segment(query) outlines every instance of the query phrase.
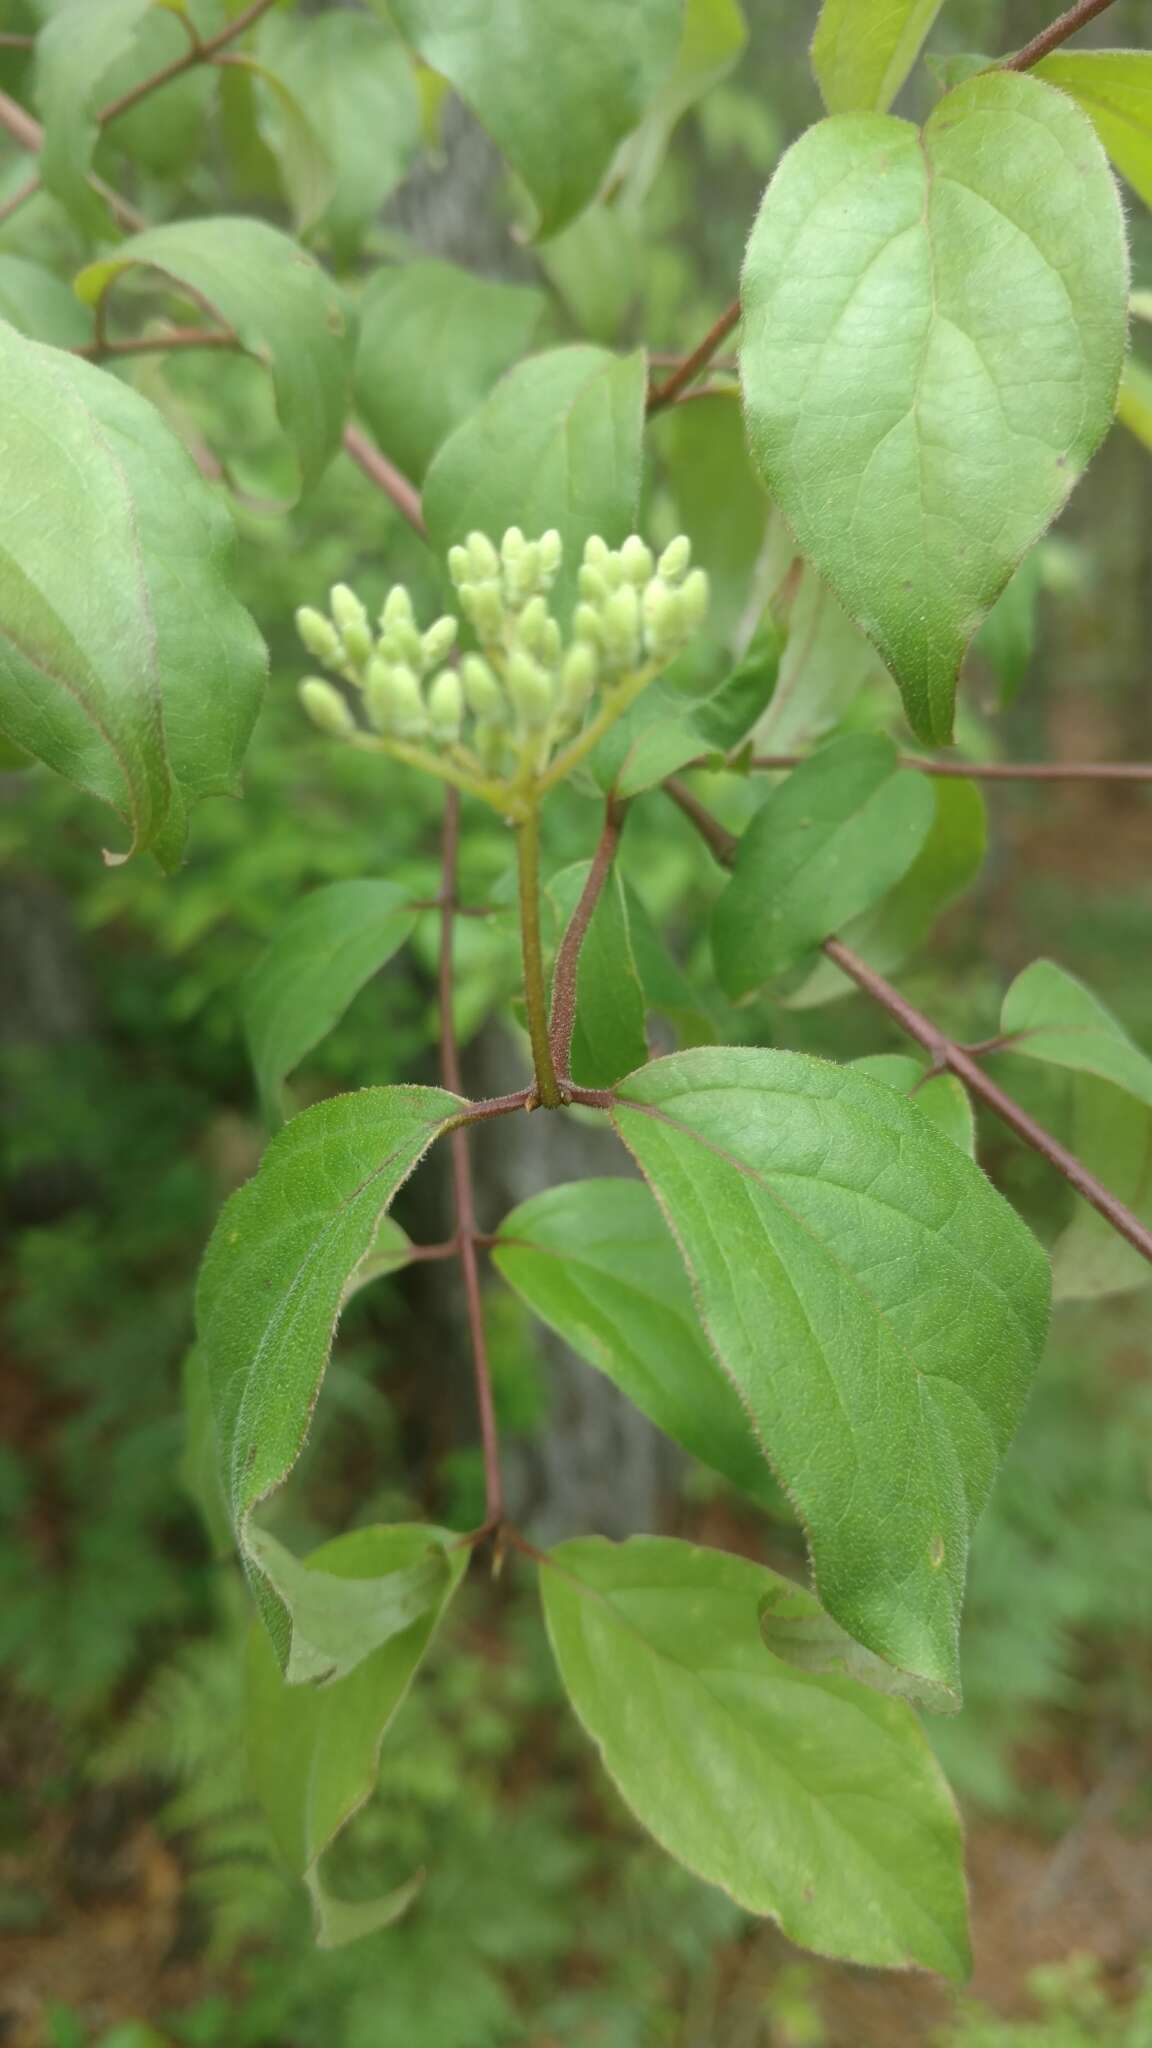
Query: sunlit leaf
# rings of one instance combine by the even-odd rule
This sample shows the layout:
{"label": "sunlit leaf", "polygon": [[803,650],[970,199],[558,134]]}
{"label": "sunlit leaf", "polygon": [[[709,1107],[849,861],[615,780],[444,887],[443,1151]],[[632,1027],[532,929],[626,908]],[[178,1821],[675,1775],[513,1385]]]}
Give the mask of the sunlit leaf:
{"label": "sunlit leaf", "polygon": [[833,114],[867,111],[886,112],[902,86],[941,7],[942,0],[823,0],[811,53],[813,69],[827,109]]}

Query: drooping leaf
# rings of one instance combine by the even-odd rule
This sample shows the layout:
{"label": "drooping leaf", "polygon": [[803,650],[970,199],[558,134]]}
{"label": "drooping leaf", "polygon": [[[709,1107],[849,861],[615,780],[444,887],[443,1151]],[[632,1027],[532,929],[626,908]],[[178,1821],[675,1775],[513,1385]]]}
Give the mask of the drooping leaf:
{"label": "drooping leaf", "polygon": [[[633,953],[623,883],[615,867],[604,885],[583,942],[578,963],[575,1023],[572,1040],[571,1077],[580,1086],[608,1088],[647,1058],[644,997]],[[558,943],[567,927],[588,874],[590,863],[578,863],[553,876],[547,890],[555,908]]]}
{"label": "drooping leaf", "polygon": [[727,1048],[686,1052],[656,1062],[624,1083],[613,1119],[658,1198],[682,1252],[708,1339],[740,1392],[763,1444],[806,1526],[819,1598],[848,1633],[898,1668],[957,1692],[957,1629],[971,1532],[1020,1415],[1044,1338],[1049,1287],[1047,1261],[1024,1225],[959,1148],[891,1087],[851,1071],[791,1053]]}
{"label": "drooping leaf", "polygon": [[1147,205],[1152,206],[1152,51],[1136,50],[1057,50],[1035,66],[1035,75],[1070,95],[1090,118],[1112,162]]}
{"label": "drooping leaf", "polygon": [[611,1381],[669,1438],[768,1509],[778,1505],[778,1491],[739,1397],[707,1347],[677,1249],[650,1191],[643,1182],[629,1179],[589,1179],[533,1196],[504,1218],[493,1258],[499,1270],[535,1314]]}
{"label": "drooping leaf", "polygon": [[156,270],[193,295],[202,297],[237,334],[242,347],[270,370],[282,425],[293,445],[305,487],[316,480],[338,445],[347,410],[350,363],[346,318],[338,291],[311,255],[290,238],[259,220],[229,217],[178,221],[144,231],[121,244],[115,255],[88,266],[76,280],[76,290],[87,302],[98,303],[121,274],[138,264]]}
{"label": "drooping leaf", "polygon": [[761,1639],[757,1612],[786,1582],[745,1559],[662,1538],[637,1537],[620,1546],[592,1537],[561,1544],[541,1570],[542,1599],[557,1664],[574,1707],[624,1799],[661,1845],[700,1876],[722,1887],[747,1910],[774,1918],[789,1937],[821,1953],[886,1967],[924,1966],[961,1979],[969,1967],[960,1825],[946,1783],[910,1708],[842,1677],[809,1674],[771,1655]]}
{"label": "drooping leaf", "polygon": [[543,298],[535,289],[490,281],[450,264],[428,259],[378,271],[361,306],[355,379],[357,403],[380,445],[412,481],[422,481],[431,459],[450,433],[478,407],[496,381],[527,349],[542,312]]}
{"label": "drooping leaf", "polygon": [[865,734],[834,741],[803,763],[770,793],[741,840],[730,883],[717,903],[713,921],[713,945],[721,984],[730,997],[739,998],[803,960],[820,942],[869,909],[910,870],[931,829],[935,806],[926,778],[901,770],[895,748],[883,736]]}
{"label": "drooping leaf", "polygon": [[117,59],[130,49],[135,33],[154,0],[67,0],[46,23],[37,37],[35,90],[45,131],[38,167],[45,186],[89,234],[109,233],[112,223],[107,203],[88,182],[98,132],[97,111],[105,99],[104,84]]}
{"label": "drooping leaf", "polygon": [[282,1113],[282,1083],[308,1053],[329,1033],[370,978],[403,947],[417,919],[404,890],[389,882],[351,879],[310,891],[294,908],[243,985],[242,1007],[251,1060],[266,1112],[274,1122]]}
{"label": "drooping leaf", "polygon": [[[976,784],[964,779],[938,778],[932,784],[934,813],[928,834],[907,872],[873,908],[841,928],[843,942],[880,972],[887,973],[919,948],[943,908],[971,884],[980,871],[986,851],[987,825],[985,802]],[[855,986],[829,958],[821,957],[799,989],[781,997],[791,1008],[805,1008],[853,994]]]}
{"label": "drooping leaf", "polygon": [[419,1878],[378,1901],[347,1904],[329,1897],[318,1870],[325,1850],[371,1794],[376,1780],[381,1745],[420,1665],[468,1560],[467,1549],[449,1550],[450,1532],[419,1525],[361,1528],[320,1547],[298,1571],[315,1571],[328,1584],[378,1584],[414,1568],[433,1546],[446,1561],[444,1584],[437,1602],[342,1677],[323,1687],[286,1684],[264,1629],[254,1625],[248,1644],[246,1732],[251,1781],[285,1863],[308,1883],[316,1911],[320,1944],[329,1947],[369,1932],[397,1917],[419,1886]]}
{"label": "drooping leaf", "polygon": [[230,67],[234,75],[245,70],[253,84],[252,107],[260,137],[266,138],[296,229],[301,233],[313,228],[325,212],[336,188],[336,171],[327,135],[322,133],[313,117],[311,96],[301,97],[276,70],[248,53],[234,53]]}
{"label": "drooping leaf", "polygon": [[927,1079],[928,1069],[923,1061],[910,1055],[880,1054],[857,1059],[851,1063],[854,1070],[886,1083],[905,1095],[970,1157],[975,1157],[975,1124],[971,1102],[962,1083],[953,1074],[937,1074]]}
{"label": "drooping leaf", "polygon": [[260,635],[229,589],[233,536],[227,512],[153,408],[121,382],[67,354],[29,342],[0,324],[0,382],[5,392],[0,447],[5,486],[0,514],[0,726],[11,741],[119,811],[131,833],[131,850],[151,850],[165,867],[180,860],[189,805],[210,794],[234,793],[263,684],[264,658]]}
{"label": "drooping leaf", "polygon": [[526,8],[520,0],[491,0],[479,10],[472,0],[390,0],[390,10],[403,34],[432,69],[446,77],[471,107],[523,180],[538,210],[540,235],[555,233],[592,201],[620,141],[638,126],[675,62],[681,27],[682,0],[634,0],[623,10],[615,0],[536,0]]}
{"label": "drooping leaf", "polygon": [[811,52],[813,70],[829,113],[886,112],[905,81],[940,10],[942,0],[823,0]]}
{"label": "drooping leaf", "polygon": [[1083,983],[1053,962],[1041,958],[1022,971],[1006,992],[1001,1013],[1001,1031],[1007,1035],[1021,1034],[1011,1052],[1094,1076],[1117,1086],[1152,1108],[1152,1059],[1138,1048],[1114,1017]]}
{"label": "drooping leaf", "polygon": [[1066,96],[1030,77],[1000,71],[979,76],[942,98],[922,131],[884,115],[839,115],[815,126],[786,154],[767,192],[749,243],[743,282],[742,377],[753,453],[800,546],[880,651],[900,687],[909,719],[920,739],[939,744],[951,737],[956,678],[968,642],[1023,556],[1054,517],[1112,420],[1124,351],[1128,268],[1116,187],[1091,125]]}
{"label": "drooping leaf", "polygon": [[553,527],[560,531],[565,549],[564,567],[555,589],[559,604],[572,595],[585,539],[595,532],[617,547],[634,525],[639,498],[646,377],[643,353],[620,357],[590,346],[571,346],[531,357],[511,369],[438,451],[426,478],[423,507],[433,545],[441,553],[475,529],[496,536],[515,524],[531,537]]}
{"label": "drooping leaf", "polygon": [[739,0],[685,0],[680,40],[673,67],[656,94],[640,126],[621,147],[617,155],[610,182],[621,187],[630,206],[634,208],[649,190],[666,152],[671,135],[684,113],[725,77],[738,60],[747,40],[747,29]]}
{"label": "drooping leaf", "polygon": [[785,637],[775,689],[758,728],[757,741],[765,752],[788,753],[806,750],[827,736],[866,691],[893,687],[879,655],[812,567],[797,556],[794,541],[777,514],[768,528],[768,584],[771,594],[767,618]]}
{"label": "drooping leaf", "polygon": [[[1085,1166],[1142,1221],[1152,1227],[1152,1109],[1117,1086],[1085,1073],[1076,1075],[1072,1085],[1072,1149]],[[1152,1265],[1127,1243],[1095,1208],[1077,1198],[1073,1217],[1053,1248],[1053,1289],[1057,1300],[1088,1299],[1135,1290],[1152,1282]]]}
{"label": "drooping leaf", "polygon": [[426,1542],[401,1565],[389,1566],[383,1573],[345,1578],[325,1571],[313,1561],[300,1561],[266,1530],[253,1526],[248,1531],[248,1552],[290,1611],[292,1624],[288,1661],[283,1675],[289,1684],[334,1683],[345,1677],[376,1650],[402,1632],[439,1603],[450,1577],[447,1554],[438,1532],[425,1531]]}
{"label": "drooping leaf", "polygon": [[82,346],[91,340],[92,318],[77,301],[69,286],[42,266],[18,255],[2,252],[0,256],[0,317],[29,338],[67,349]]}
{"label": "drooping leaf", "polygon": [[292,1120],[271,1143],[257,1174],[225,1204],[205,1256],[197,1293],[197,1326],[212,1390],[218,1445],[229,1508],[242,1559],[283,1669],[288,1667],[293,1632],[290,1610],[249,1545],[254,1508],[282,1483],[303,1447],[349,1279],[373,1242],[380,1218],[423,1153],[463,1106],[458,1098],[436,1088],[370,1088],[320,1103]]}
{"label": "drooping leaf", "polygon": [[[261,26],[260,57],[294,97],[325,146],[331,170],[330,189],[319,212],[327,233],[340,253],[354,252],[363,233],[410,166],[421,140],[421,109],[413,65],[398,38],[379,20],[341,8],[306,19],[273,11]],[[292,156],[297,147],[291,124],[274,122],[271,138],[286,175],[292,176]]]}

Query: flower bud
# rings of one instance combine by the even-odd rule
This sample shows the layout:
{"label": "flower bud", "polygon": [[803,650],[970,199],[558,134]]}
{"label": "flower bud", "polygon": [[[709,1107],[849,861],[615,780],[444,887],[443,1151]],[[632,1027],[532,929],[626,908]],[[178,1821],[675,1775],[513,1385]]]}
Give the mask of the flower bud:
{"label": "flower bud", "polygon": [[509,603],[516,607],[522,605],[538,592],[540,579],[540,557],[539,542],[525,541],[519,551],[505,564],[504,585]]}
{"label": "flower bud", "polygon": [[500,560],[505,570],[520,559],[526,545],[524,534],[518,526],[512,526],[505,531],[500,546]]}
{"label": "flower bud", "polygon": [[709,600],[709,585],[707,573],[699,566],[688,574],[679,593],[683,609],[684,626],[686,634],[691,635],[697,631],[706,617]]}
{"label": "flower bud", "polygon": [[633,584],[624,584],[610,595],[601,613],[603,648],[613,667],[625,671],[638,665],[641,653],[639,597]]}
{"label": "flower bud", "polygon": [[422,659],[429,669],[443,662],[455,644],[458,627],[456,618],[445,614],[434,621],[423,635],[420,643]]}
{"label": "flower bud", "polygon": [[481,582],[462,588],[460,594],[462,605],[481,640],[487,643],[499,642],[504,625],[504,609],[498,586],[492,582]]}
{"label": "flower bud", "polygon": [[550,614],[545,620],[541,631],[539,652],[539,658],[550,668],[556,668],[560,661],[563,649],[563,638],[557,621]]}
{"label": "flower bud", "polygon": [[428,713],[432,738],[449,745],[459,739],[464,706],[464,697],[460,678],[453,668],[444,668],[433,678],[428,691]]}
{"label": "flower bud", "polygon": [[570,648],[563,662],[560,686],[560,705],[565,718],[577,724],[581,719],[594,691],[598,677],[598,663],[594,649],[586,642],[580,642]]}
{"label": "flower bud", "polygon": [[586,565],[601,569],[611,554],[607,544],[601,536],[593,534],[586,540],[582,558]]}
{"label": "flower bud", "polygon": [[380,615],[380,626],[386,634],[398,627],[412,627],[414,623],[414,615],[411,599],[408,591],[404,585],[395,585],[389,591]]}
{"label": "flower bud", "polygon": [[682,646],[687,636],[684,627],[682,592],[670,586],[658,575],[646,585],[641,597],[641,606],[645,649],[652,659],[661,662],[669,661]]}
{"label": "flower bud", "polygon": [[331,683],[322,678],[310,677],[300,683],[298,693],[303,708],[312,723],[323,732],[334,738],[348,738],[356,732],[356,723],[350,708],[344,697]]}
{"label": "flower bud", "polygon": [[411,622],[399,621],[381,636],[379,651],[390,664],[401,664],[410,666],[421,672],[425,665],[423,645],[420,633]]}
{"label": "flower bud", "polygon": [[369,660],[373,649],[373,638],[366,609],[356,593],[346,584],[338,583],[332,587],[330,595],[332,616],[339,633],[345,655],[354,666],[361,667]]}
{"label": "flower bud", "polygon": [[551,682],[544,670],[527,654],[517,649],[509,658],[506,669],[506,678],[508,694],[523,726],[530,730],[540,730],[547,722],[553,710],[553,692]]}
{"label": "flower bud", "polygon": [[391,665],[377,659],[371,664],[365,684],[365,702],[371,722],[382,733],[413,739],[423,736],[427,728],[427,717],[418,680],[413,670],[404,665]]}
{"label": "flower bud", "polygon": [[495,547],[486,535],[473,530],[467,537],[466,547],[472,579],[481,581],[494,579],[500,572],[500,558]]}
{"label": "flower bud", "polygon": [[459,545],[454,545],[448,550],[447,563],[450,577],[457,590],[471,579],[472,571],[468,549]]}
{"label": "flower bud", "polygon": [[341,640],[331,620],[314,608],[302,605],[296,612],[295,621],[300,638],[309,654],[326,666],[339,668],[344,659]]}
{"label": "flower bud", "polygon": [[549,639],[548,628],[550,621],[545,598],[538,593],[530,598],[521,612],[518,623],[518,636],[522,645],[538,659],[543,659],[546,645]]}
{"label": "flower bud", "polygon": [[625,579],[638,587],[643,586],[652,575],[654,564],[652,552],[639,535],[631,534],[624,542],[619,552],[619,558]]}
{"label": "flower bud", "polygon": [[464,695],[469,708],[479,721],[500,722],[506,710],[504,694],[497,676],[487,661],[477,654],[464,655],[460,671]]}
{"label": "flower bud", "polygon": [[602,604],[609,594],[609,586],[600,568],[584,563],[578,572],[578,588],[581,597],[591,604],[596,605]]}
{"label": "flower bud", "polygon": [[679,583],[687,573],[691,557],[691,544],[687,536],[682,534],[675,537],[662,552],[657,563],[658,574],[668,583]]}
{"label": "flower bud", "polygon": [[562,537],[557,529],[549,529],[539,539],[540,558],[540,573],[544,590],[550,589],[562,564],[563,552]]}
{"label": "flower bud", "polygon": [[601,614],[597,608],[587,603],[579,603],[574,609],[572,623],[573,638],[577,641],[589,643],[598,648],[602,642]]}

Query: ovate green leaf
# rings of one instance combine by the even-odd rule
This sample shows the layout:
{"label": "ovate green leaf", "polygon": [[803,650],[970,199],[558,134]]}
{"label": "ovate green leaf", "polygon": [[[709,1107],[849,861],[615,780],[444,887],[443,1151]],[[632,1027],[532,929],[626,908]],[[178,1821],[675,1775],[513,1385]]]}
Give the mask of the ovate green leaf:
{"label": "ovate green leaf", "polygon": [[813,70],[830,114],[866,111],[886,112],[904,82],[939,11],[943,0],[823,0],[811,53]]}
{"label": "ovate green leaf", "polygon": [[619,181],[631,205],[644,198],[658,171],[672,133],[684,113],[727,75],[739,58],[747,40],[747,29],[739,0],[684,0],[682,33],[673,68],[658,91],[640,127],[620,149],[613,170],[612,185]]}
{"label": "ovate green leaf", "polygon": [[[1145,1223],[1152,1227],[1152,1109],[1117,1086],[1088,1074],[1078,1074],[1073,1082],[1071,1146],[1085,1167]],[[1053,1249],[1053,1289],[1057,1299],[1090,1299],[1133,1290],[1152,1283],[1152,1267],[1094,1208],[1077,1198],[1073,1217]]]}
{"label": "ovate green leaf", "polygon": [[788,152],[768,189],[750,240],[743,280],[742,372],[752,451],[800,546],[880,651],[900,687],[910,722],[923,741],[940,744],[951,737],[956,674],[970,639],[1021,559],[1060,508],[1112,419],[1124,351],[1127,271],[1123,223],[1116,188],[1091,125],[1067,97],[1033,78],[996,71],[979,76],[943,98],[922,130],[880,114],[838,115],[814,127]]}
{"label": "ovate green leaf", "polygon": [[891,688],[891,681],[877,652],[813,569],[796,555],[794,541],[777,514],[769,524],[766,567],[771,594],[767,621],[785,636],[775,690],[756,734],[763,752],[789,753],[805,750],[828,735],[866,690]]}
{"label": "ovate green leaf", "polygon": [[1099,51],[1078,50],[1056,51],[1036,65],[1036,75],[1070,95],[1088,115],[1113,163],[1146,204],[1152,206],[1152,52],[1136,49]]}
{"label": "ovate green leaf", "polygon": [[494,1257],[498,1269],[534,1312],[589,1363],[604,1373],[657,1427],[693,1456],[770,1509],[778,1504],[777,1489],[738,1394],[716,1362],[703,1335],[679,1253],[649,1189],[638,1179],[592,1179],[552,1189],[523,1203],[503,1220]]}
{"label": "ovate green leaf", "polygon": [[152,228],[123,242],[114,256],[90,265],[75,281],[81,298],[97,303],[117,279],[135,264],[153,268],[205,300],[235,332],[245,350],[270,369],[281,423],[293,444],[305,486],[315,481],[337,447],[346,414],[350,363],[347,325],[339,293],[312,256],[287,236],[256,219],[199,218]]}
{"label": "ovate green leaf", "polygon": [[152,0],[67,0],[43,26],[36,45],[36,96],[44,126],[44,140],[38,163],[44,184],[90,234],[108,233],[112,223],[107,204],[87,183],[98,132],[96,113],[105,98],[104,84],[116,61],[131,47],[135,31],[152,5]]}
{"label": "ovate green leaf", "polygon": [[799,1055],[725,1047],[681,1053],[653,1064],[623,1084],[614,1121],[660,1201],[684,1257],[704,1328],[807,1528],[815,1577],[823,1605],[852,1636],[900,1669],[957,1692],[957,1630],[970,1538],[1020,1414],[1043,1343],[1049,1287],[1047,1261],[1025,1227],[970,1160],[914,1106],[882,1082]]}
{"label": "ovate green leaf", "polygon": [[377,272],[361,305],[355,379],[357,403],[378,441],[405,474],[419,483],[440,444],[481,402],[496,381],[526,350],[543,311],[543,296],[533,289],[491,281],[449,264],[428,259]]}
{"label": "ovate green leaf", "polygon": [[774,1918],[789,1937],[824,1954],[884,1967],[924,1966],[961,1979],[969,1966],[960,1824],[944,1779],[911,1709],[842,1677],[809,1674],[769,1654],[761,1640],[757,1612],[786,1582],[744,1559],[666,1539],[639,1537],[618,1546],[592,1537],[561,1544],[541,1570],[542,1599],[557,1663],[574,1707],[628,1805],[666,1850],[748,1910]]}
{"label": "ovate green leaf", "polygon": [[851,1638],[803,1587],[775,1576],[760,1605],[761,1634],[768,1650],[783,1662],[811,1675],[850,1678],[883,1694],[904,1698],[944,1713],[955,1711],[959,1703],[939,1688],[903,1675]]}
{"label": "ovate green leaf", "polygon": [[71,356],[27,341],[0,324],[0,380],[5,396],[0,429],[0,462],[6,482],[0,511],[0,727],[10,740],[119,811],[131,833],[130,850],[151,850],[166,867],[180,860],[190,803],[211,794],[234,793],[263,684],[264,654],[257,630],[230,591],[233,533],[227,512],[152,407],[118,380]]}
{"label": "ovate green leaf", "polygon": [[905,1095],[970,1157],[975,1156],[975,1125],[971,1102],[962,1083],[951,1073],[928,1075],[929,1070],[924,1062],[910,1055],[880,1054],[857,1059],[851,1063],[854,1070],[886,1083]]}
{"label": "ovate green leaf", "polygon": [[1083,983],[1049,960],[1036,960],[1017,977],[1005,995],[1001,1013],[1001,1032],[1020,1036],[1010,1049],[1015,1053],[1107,1080],[1152,1108],[1152,1059],[1137,1047],[1116,1019]]}
{"label": "ovate green leaf", "polygon": [[406,943],[417,917],[407,906],[407,892],[388,882],[352,879],[311,891],[297,904],[244,984],[242,1007],[252,1063],[266,1110],[274,1121],[282,1111],[282,1083],[300,1061],[334,1027],[363,986]]}
{"label": "ovate green leaf", "polygon": [[564,567],[556,588],[559,601],[572,596],[585,539],[595,532],[617,547],[634,525],[639,500],[646,376],[643,352],[622,358],[591,346],[571,346],[529,358],[507,372],[488,397],[440,449],[427,475],[423,504],[433,546],[441,553],[475,529],[497,537],[514,524],[531,537],[555,526],[565,546]]}
{"label": "ovate green leaf", "polygon": [[462,1106],[459,1099],[435,1088],[371,1088],[320,1103],[291,1121],[271,1143],[257,1174],[226,1203],[205,1256],[197,1294],[198,1331],[211,1386],[225,1491],[241,1554],[283,1669],[289,1665],[293,1624],[288,1605],[250,1545],[251,1516],[256,1506],[281,1484],[303,1447],[349,1279],[373,1242],[380,1218],[419,1159]]}
{"label": "ovate green leaf", "polygon": [[[618,869],[614,868],[601,892],[581,948],[577,972],[576,1011],[572,1042],[571,1077],[579,1086],[608,1088],[647,1058],[644,997],[632,949],[625,890]],[[556,912],[557,940],[561,939],[587,879],[590,863],[578,863],[553,877],[547,888]]]}
{"label": "ovate green leaf", "polygon": [[857,735],[833,742],[803,763],[769,794],[740,842],[731,881],[715,907],[713,943],[721,986],[736,999],[800,962],[815,946],[873,905],[909,870],[930,832],[935,803],[925,778],[901,770],[895,748],[881,735]]}
{"label": "ovate green leaf", "polygon": [[470,105],[523,180],[539,212],[539,233],[553,234],[593,200],[618,144],[639,124],[675,61],[681,28],[682,0],[630,0],[626,8],[611,0],[491,0],[478,9],[474,0],[390,0],[390,10],[401,30],[431,68],[445,76]]}

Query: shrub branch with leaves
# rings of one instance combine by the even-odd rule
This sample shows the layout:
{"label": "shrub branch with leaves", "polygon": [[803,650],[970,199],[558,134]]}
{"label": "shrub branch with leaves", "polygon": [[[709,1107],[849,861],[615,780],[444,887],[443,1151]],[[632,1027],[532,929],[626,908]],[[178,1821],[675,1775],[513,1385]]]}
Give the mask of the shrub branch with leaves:
{"label": "shrub branch with leaves", "polygon": [[[0,519],[0,724],[11,743],[119,812],[134,852],[177,866],[197,800],[235,790],[263,679],[260,635],[230,590],[229,456],[133,370],[146,357],[252,358],[269,376],[293,490],[309,492],[340,445],[430,547],[426,588],[395,582],[376,619],[350,584],[300,594],[304,709],[323,735],[445,784],[439,912],[439,1087],[382,1082],[292,1114],[221,1215],[201,1272],[191,1403],[216,1515],[231,1529],[257,1608],[248,1670],[253,1773],[286,1859],[311,1888],[322,1941],[346,1940],[403,1913],[419,1883],[351,1908],[326,1892],[321,1859],[374,1785],[380,1747],[466,1571],[480,1558],[538,1566],[546,1625],[570,1700],[628,1805],[669,1853],[810,1948],[863,1963],[965,1974],[968,1944],[960,1821],[913,1707],[954,1710],[969,1542],[1027,1399],[1048,1326],[1050,1261],[974,1160],[970,1097],[998,1117],[1088,1204],[1054,1250],[1061,1293],[1139,1285],[1152,1261],[1152,1062],[1071,974],[1039,961],[1010,987],[996,1036],[965,1046],[914,1008],[886,978],[980,865],[979,778],[1152,780],[1146,764],[976,763],[898,751],[895,697],[808,705],[801,750],[779,749],[778,703],[798,704],[791,630],[815,592],[864,662],[888,670],[915,742],[949,745],[964,653],[1111,425],[1140,391],[1124,368],[1129,294],[1123,213],[1106,150],[1147,198],[1148,129],[1136,168],[1119,104],[1147,87],[1147,54],[1062,49],[1108,0],[1084,0],[1001,64],[965,63],[921,129],[887,113],[938,11],[921,0],[823,0],[811,55],[828,111],[781,159],[751,230],[739,298],[671,365],[581,342],[530,353],[531,295],[419,262],[368,278],[359,355],[348,310],[370,224],[409,158],[378,143],[381,105],[416,146],[418,88],[456,89],[508,159],[524,231],[544,246],[592,207],[624,206],[678,114],[736,59],[744,33],[732,0],[641,0],[623,28],[616,0],[543,0],[534,8],[394,0],[390,22],[339,7],[312,23],[267,0],[72,0],[29,38],[35,116],[17,94],[0,93],[0,127],[38,166],[0,194],[0,223],[52,198],[87,260],[70,264],[74,296],[48,268],[0,250],[6,496]],[[484,1317],[483,1259],[679,1445],[754,1496],[772,1468],[806,1530],[812,1591],[744,1558],[658,1536],[580,1537],[541,1553],[508,1518]],[[421,1257],[460,1262],[487,1496],[480,1527],[361,1527],[298,1559],[261,1520],[300,1455],[348,1294]],[[859,989],[928,1057],[836,1064],[751,1041],[648,1056],[644,1016],[677,968],[643,934],[620,852],[632,810],[673,800],[726,872],[709,937],[737,1037],[766,993],[799,1007]],[[246,1011],[263,1102],[279,1123],[286,1079],[409,935],[421,904],[387,882],[315,890],[250,979]],[[453,1017],[461,833],[479,802],[514,829],[530,1076],[508,1096],[468,1100]],[[298,235],[240,213],[150,221],[116,181],[134,168],[130,120],[179,86],[256,96]],[[649,546],[638,525],[646,422],[706,398],[720,446],[735,398],[719,351],[737,329],[747,451],[773,509],[725,625],[707,607],[724,544],[697,527]],[[620,1140],[621,1177],[556,1187],[481,1229],[470,1148],[485,1127],[540,1109],[593,1114]],[[550,808],[562,789],[594,798],[604,821],[585,868],[548,880],[567,913],[550,972],[540,910]],[[445,1245],[412,1245],[387,1213],[404,1182],[441,1139],[450,1149],[456,1227]],[[1083,1140],[1044,1129],[982,1064],[1005,1053],[1069,1071]],[[315,35],[339,69],[362,146],[313,126],[304,89]],[[453,396],[428,398],[421,352],[446,351]],[[394,338],[399,276],[412,339]]]}

